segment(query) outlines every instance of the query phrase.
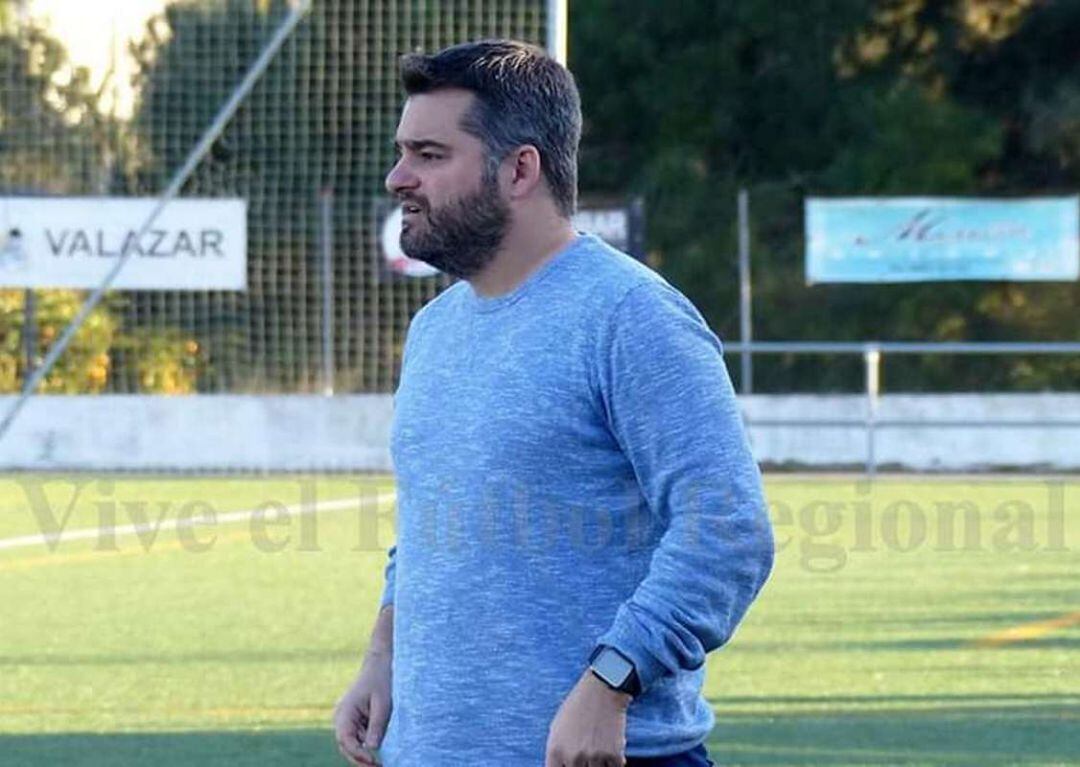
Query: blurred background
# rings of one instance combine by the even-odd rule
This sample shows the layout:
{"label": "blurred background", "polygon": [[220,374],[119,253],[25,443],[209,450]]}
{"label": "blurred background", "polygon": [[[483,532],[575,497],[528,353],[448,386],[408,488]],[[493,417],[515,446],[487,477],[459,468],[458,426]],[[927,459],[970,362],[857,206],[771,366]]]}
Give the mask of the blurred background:
{"label": "blurred background", "polygon": [[[1075,193],[1080,172],[1080,65],[1075,51],[1080,3],[1030,0],[826,0],[791,4],[573,0],[567,19],[569,62],[582,91],[586,119],[580,183],[584,201],[644,201],[643,257],[691,297],[723,340],[739,340],[736,195],[748,190],[753,261],[755,340],[1063,341],[1080,339],[1080,284],[1006,282],[808,286],[803,276],[803,202],[807,196],[923,194],[1013,196]],[[391,392],[406,327],[412,313],[446,284],[438,277],[401,279],[384,269],[377,236],[400,99],[395,66],[400,53],[482,35],[511,35],[545,45],[547,8],[544,2],[363,2],[322,0],[297,29],[183,189],[184,196],[239,196],[249,201],[247,292],[112,292],[41,389],[46,392],[188,393]],[[162,190],[288,10],[283,0],[221,0],[217,2],[5,0],[0,4],[0,194],[153,196]],[[1028,391],[1073,388],[1080,379],[1078,356],[919,356],[888,357],[884,377],[893,391]],[[16,392],[80,298],[72,292],[44,291],[37,297],[35,349],[23,353],[24,290],[0,291],[0,391]],[[755,392],[830,392],[860,389],[863,372],[859,358],[771,354],[755,359]],[[327,299],[322,272],[323,247],[331,248],[333,296]]]}
{"label": "blurred background", "polygon": [[[659,271],[692,299],[727,346],[726,358],[764,475],[779,550],[775,574],[730,646],[710,656],[706,692],[718,720],[707,746],[718,764],[1080,764],[1080,588],[1080,435],[1080,282],[994,279],[845,284],[808,281],[806,207],[809,198],[958,197],[985,200],[1057,197],[1074,202],[1080,183],[1080,1],[1074,0],[685,0],[314,0],[309,10],[283,0],[0,0],[0,416],[0,483],[0,765],[340,765],[328,728],[333,703],[355,672],[376,613],[397,500],[386,445],[405,332],[412,314],[450,283],[395,252],[392,205],[383,187],[402,99],[396,67],[401,54],[488,36],[518,37],[566,54],[584,99],[580,226],[600,233]],[[118,255],[100,197],[126,202],[159,196],[278,32],[284,41],[179,188],[180,199],[233,198],[246,204],[241,286],[109,289],[33,392],[28,385],[95,286],[27,285],[29,218],[66,197],[82,208],[63,240],[61,266]],[[141,267],[148,281],[169,272],[164,262]]]}

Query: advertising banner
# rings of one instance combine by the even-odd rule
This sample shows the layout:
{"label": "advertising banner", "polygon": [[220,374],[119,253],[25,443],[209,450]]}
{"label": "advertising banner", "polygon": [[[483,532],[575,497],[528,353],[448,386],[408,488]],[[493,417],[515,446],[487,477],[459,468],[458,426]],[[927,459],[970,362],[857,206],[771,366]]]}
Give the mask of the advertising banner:
{"label": "advertising banner", "polygon": [[0,286],[32,288],[97,288],[127,247],[133,253],[111,287],[134,290],[245,290],[247,277],[246,256],[247,247],[246,202],[241,199],[176,199],[163,208],[152,227],[140,238],[136,236],[157,203],[155,198],[31,197],[0,197]]}
{"label": "advertising banner", "polygon": [[808,283],[848,282],[861,283],[963,280],[1072,281],[1080,277],[1080,231],[1078,198],[1074,197],[1015,200],[997,200],[946,198],[877,198],[807,199],[805,209],[807,247],[806,276]]}

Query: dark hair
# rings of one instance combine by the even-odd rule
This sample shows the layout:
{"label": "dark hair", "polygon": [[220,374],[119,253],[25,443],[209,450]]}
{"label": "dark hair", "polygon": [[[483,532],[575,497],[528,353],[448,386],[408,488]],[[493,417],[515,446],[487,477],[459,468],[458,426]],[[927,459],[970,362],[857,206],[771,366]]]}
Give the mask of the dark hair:
{"label": "dark hair", "polygon": [[569,218],[575,210],[577,191],[577,155],[582,123],[580,99],[574,79],[568,70],[537,47],[513,40],[485,40],[452,46],[434,54],[407,54],[401,59],[401,80],[407,95],[423,94],[445,88],[460,88],[474,93],[476,103],[463,118],[461,128],[480,139],[486,147],[491,165],[495,166],[514,148],[528,143],[539,151],[542,171],[560,213]]}

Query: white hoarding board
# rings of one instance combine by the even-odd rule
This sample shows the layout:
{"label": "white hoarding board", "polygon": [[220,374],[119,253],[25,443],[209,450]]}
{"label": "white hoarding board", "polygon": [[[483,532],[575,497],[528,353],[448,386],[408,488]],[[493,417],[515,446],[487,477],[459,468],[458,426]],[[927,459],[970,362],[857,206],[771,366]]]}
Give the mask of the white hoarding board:
{"label": "white hoarding board", "polygon": [[36,288],[62,287],[97,288],[126,247],[133,253],[113,284],[116,289],[145,290],[244,290],[246,286],[246,202],[241,199],[180,199],[167,204],[142,239],[136,236],[158,202],[153,198],[100,198],[0,197],[0,286]]}

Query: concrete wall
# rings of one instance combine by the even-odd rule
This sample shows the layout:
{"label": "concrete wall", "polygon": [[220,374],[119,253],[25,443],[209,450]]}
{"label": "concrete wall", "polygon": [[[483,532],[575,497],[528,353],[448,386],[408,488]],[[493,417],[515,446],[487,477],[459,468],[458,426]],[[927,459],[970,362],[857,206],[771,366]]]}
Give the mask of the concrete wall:
{"label": "concrete wall", "polygon": [[[217,395],[169,397],[109,395],[32,397],[6,437],[0,443],[0,468],[43,469],[164,470],[242,470],[267,471],[352,470],[388,471],[391,467],[387,446],[393,399],[385,395],[354,395],[330,398],[304,395],[274,396]],[[2,397],[0,406],[5,412],[13,398]]]}
{"label": "concrete wall", "polygon": [[[215,395],[190,397],[121,396],[61,396],[32,398],[0,446],[0,469],[67,470],[119,470],[386,471],[391,468],[387,446],[393,401],[389,395],[353,395],[336,397]],[[880,465],[902,468],[953,471],[1020,467],[1057,470],[1080,470],[1080,428],[886,428],[876,433],[876,455]],[[756,456],[763,464],[817,467],[861,466],[866,454],[866,435],[862,428],[802,428],[753,425],[761,419],[856,419],[864,417],[865,399],[859,396],[756,395],[742,399]],[[1033,395],[888,395],[881,398],[878,419],[995,420],[1080,419],[1080,394],[1041,394]],[[5,412],[13,398],[0,396],[0,406]]]}
{"label": "concrete wall", "polygon": [[[936,471],[958,471],[1015,468],[1062,470],[1080,470],[1080,425],[1069,427],[878,427],[874,435],[875,458],[879,466]],[[791,419],[856,420],[864,418],[867,411],[866,396],[758,395],[740,398],[750,426],[750,435],[756,457],[764,464],[826,467],[862,465],[867,455],[867,437],[865,428],[821,427],[802,428],[755,426],[754,421]],[[908,395],[897,394],[881,396],[875,417],[882,421],[1070,421],[1080,423],[1080,394],[994,394]]]}

